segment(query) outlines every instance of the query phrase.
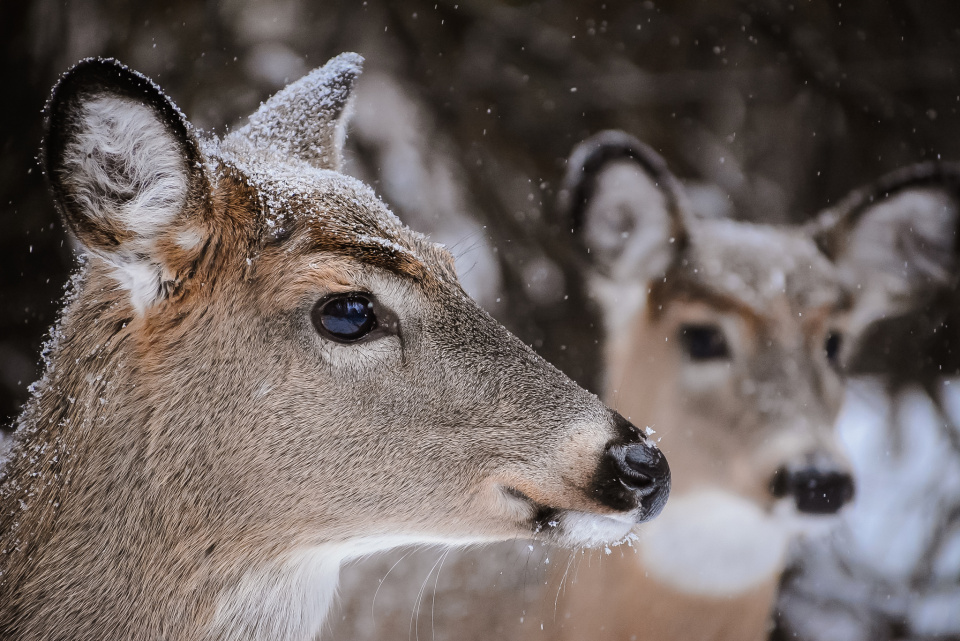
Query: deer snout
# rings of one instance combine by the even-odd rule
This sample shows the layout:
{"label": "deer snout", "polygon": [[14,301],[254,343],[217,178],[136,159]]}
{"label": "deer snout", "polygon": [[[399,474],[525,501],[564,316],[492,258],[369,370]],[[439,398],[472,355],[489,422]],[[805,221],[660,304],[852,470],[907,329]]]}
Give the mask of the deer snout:
{"label": "deer snout", "polygon": [[792,496],[798,511],[810,514],[832,514],[837,512],[854,497],[855,489],[854,480],[849,472],[828,461],[813,461],[815,462],[794,466],[789,465],[779,468],[774,474],[770,484],[770,492],[777,498]]}
{"label": "deer snout", "polygon": [[660,513],[669,495],[671,478],[670,468],[665,457],[660,450],[651,444],[639,442],[610,445],[604,454],[605,468],[619,487],[615,489],[610,487],[609,497],[615,501],[604,501],[614,507],[624,503],[638,508],[638,523],[651,519]]}

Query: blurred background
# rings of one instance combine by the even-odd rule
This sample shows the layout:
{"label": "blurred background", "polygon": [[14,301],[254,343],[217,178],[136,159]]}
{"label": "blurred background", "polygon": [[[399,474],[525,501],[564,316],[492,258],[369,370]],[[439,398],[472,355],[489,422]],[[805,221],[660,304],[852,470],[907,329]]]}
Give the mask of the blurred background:
{"label": "blurred background", "polygon": [[[348,143],[347,171],[367,181],[406,222],[452,248],[467,289],[490,312],[556,365],[592,390],[599,384],[599,320],[578,273],[563,259],[563,226],[551,217],[555,191],[572,146],[600,128],[622,128],[655,147],[686,184],[695,210],[774,224],[799,222],[891,169],[929,159],[960,160],[960,6],[951,1],[824,0],[511,2],[493,0],[345,1],[286,0],[137,3],[115,0],[34,0],[0,4],[3,88],[0,169],[0,416],[8,427],[38,372],[40,346],[55,317],[74,258],[37,166],[44,102],[58,75],[84,56],[113,56],[158,81],[198,128],[221,135],[274,91],[341,51],[359,51],[367,60]],[[871,375],[844,415],[849,444],[881,449],[888,466],[858,469],[899,506],[895,514],[875,500],[872,516],[857,515],[830,541],[796,554],[807,560],[788,576],[779,632],[784,639],[960,639],[960,403],[946,393],[959,368],[950,331],[932,341],[930,328],[953,322],[955,297],[946,296],[913,317],[892,322],[877,333]]]}

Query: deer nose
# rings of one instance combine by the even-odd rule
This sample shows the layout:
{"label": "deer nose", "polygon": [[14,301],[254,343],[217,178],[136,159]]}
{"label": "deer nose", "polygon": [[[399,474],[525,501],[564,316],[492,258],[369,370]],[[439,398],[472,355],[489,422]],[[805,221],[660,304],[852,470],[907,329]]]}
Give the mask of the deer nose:
{"label": "deer nose", "polygon": [[611,446],[607,450],[606,455],[617,480],[624,490],[633,497],[637,506],[641,508],[641,521],[649,520],[659,514],[665,504],[669,494],[671,477],[670,469],[666,459],[660,450],[651,444],[641,443],[630,443]]}
{"label": "deer nose", "polygon": [[823,469],[812,466],[791,470],[783,467],[775,473],[771,483],[771,493],[777,497],[792,495],[796,504],[798,511],[811,514],[834,514],[853,498],[855,490],[853,478],[849,473],[833,469]]}

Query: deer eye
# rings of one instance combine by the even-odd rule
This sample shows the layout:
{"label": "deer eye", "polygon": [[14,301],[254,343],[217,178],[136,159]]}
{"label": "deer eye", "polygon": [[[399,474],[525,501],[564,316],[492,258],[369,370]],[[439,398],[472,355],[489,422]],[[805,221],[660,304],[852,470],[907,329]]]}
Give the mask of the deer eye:
{"label": "deer eye", "polygon": [[340,343],[351,343],[362,339],[378,327],[378,323],[373,301],[370,296],[360,293],[348,293],[329,296],[319,301],[312,310],[312,321],[317,331],[323,336]]}
{"label": "deer eye", "polygon": [[721,329],[714,325],[682,325],[678,334],[680,341],[687,354],[692,361],[701,361],[727,359],[731,356],[724,334]]}
{"label": "deer eye", "polygon": [[825,339],[824,348],[826,356],[831,365],[837,366],[839,361],[839,356],[842,345],[842,333],[830,331]]}

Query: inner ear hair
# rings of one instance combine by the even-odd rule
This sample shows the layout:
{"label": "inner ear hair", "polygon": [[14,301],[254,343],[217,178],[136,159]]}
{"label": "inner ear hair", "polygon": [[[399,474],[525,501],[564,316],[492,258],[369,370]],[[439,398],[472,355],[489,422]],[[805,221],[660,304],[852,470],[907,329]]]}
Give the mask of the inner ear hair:
{"label": "inner ear hair", "polygon": [[916,165],[888,174],[873,184],[857,190],[809,223],[807,230],[822,251],[836,266],[853,299],[849,322],[849,335],[858,338],[850,360],[857,361],[865,340],[881,321],[889,331],[891,319],[938,315],[944,300],[953,298],[960,278],[960,163],[929,162]]}
{"label": "inner ear hair", "polygon": [[666,161],[650,147],[631,135],[619,130],[604,130],[586,139],[575,148],[568,161],[567,168],[558,196],[558,209],[576,234],[583,229],[584,213],[594,193],[597,176],[613,162],[622,160],[635,162],[662,191],[671,212],[677,221],[675,238],[677,243],[686,243],[686,233],[681,221],[684,215],[683,198],[683,188],[667,166]]}
{"label": "inner ear hair", "polygon": [[188,124],[181,112],[152,81],[115,60],[91,58],[82,61],[64,75],[56,86],[46,107],[46,130],[42,152],[43,165],[60,209],[70,228],[87,248],[107,255],[125,242],[150,235],[177,213],[190,194],[198,195],[204,188],[201,153]]}
{"label": "inner ear hair", "polygon": [[[836,205],[822,212],[806,226],[806,230],[813,238],[822,252],[832,260],[837,260],[842,253],[846,242],[871,209],[887,199],[914,189],[940,189],[960,206],[960,163],[935,161],[930,161],[898,169],[885,175],[873,183],[852,191]],[[956,239],[954,246],[954,252],[960,251],[960,239]]]}
{"label": "inner ear hair", "polygon": [[42,152],[44,169],[63,219],[85,249],[107,261],[122,288],[129,290],[132,306],[140,312],[164,296],[170,279],[175,277],[165,259],[161,238],[185,225],[187,215],[203,216],[209,186],[199,147],[186,120],[170,99],[149,79],[111,59],[86,59],[65,74],[55,88],[47,107],[46,132]]}
{"label": "inner ear hair", "polygon": [[688,243],[688,227],[683,189],[662,158],[648,146],[623,131],[603,131],[583,141],[572,152],[557,200],[557,214],[562,224],[570,230],[579,253],[585,257],[593,271],[618,282],[640,282],[661,276],[681,255]]}

